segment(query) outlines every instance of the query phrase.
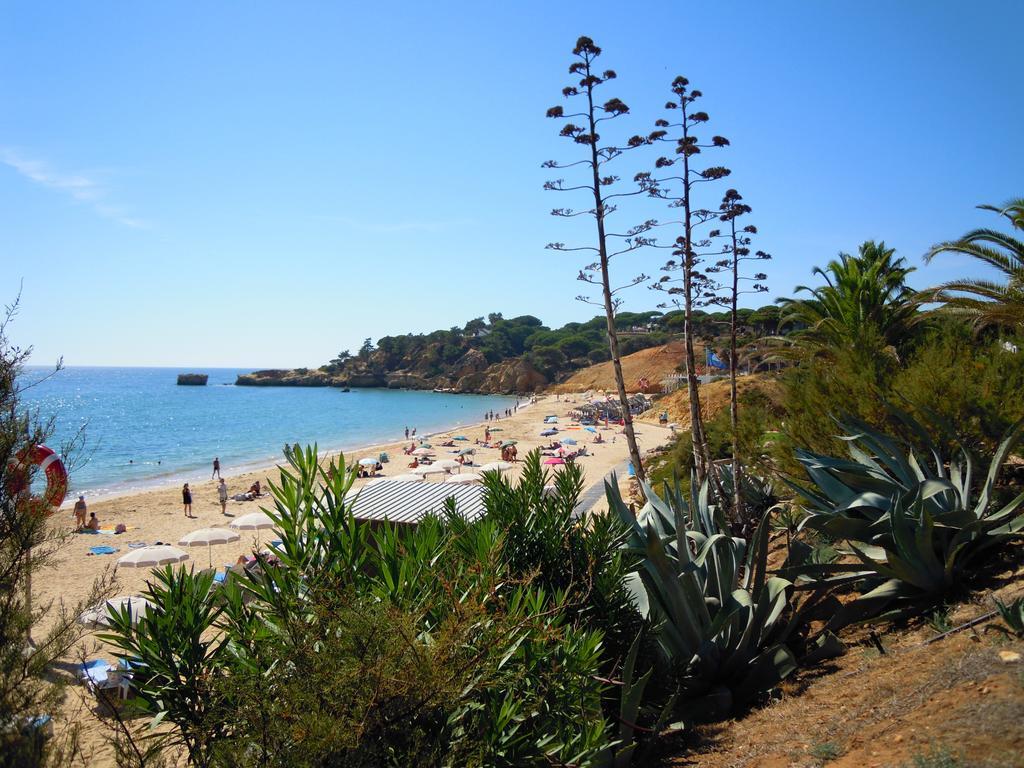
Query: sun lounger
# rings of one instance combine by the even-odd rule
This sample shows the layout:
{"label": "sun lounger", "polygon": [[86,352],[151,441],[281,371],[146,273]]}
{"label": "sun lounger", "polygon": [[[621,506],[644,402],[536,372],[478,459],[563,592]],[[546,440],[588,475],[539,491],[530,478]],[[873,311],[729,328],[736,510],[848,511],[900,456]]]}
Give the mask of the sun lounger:
{"label": "sun lounger", "polygon": [[81,664],[79,672],[79,679],[92,693],[116,689],[120,699],[126,699],[130,690],[130,672],[127,666],[118,665],[116,667],[103,659],[95,659]]}

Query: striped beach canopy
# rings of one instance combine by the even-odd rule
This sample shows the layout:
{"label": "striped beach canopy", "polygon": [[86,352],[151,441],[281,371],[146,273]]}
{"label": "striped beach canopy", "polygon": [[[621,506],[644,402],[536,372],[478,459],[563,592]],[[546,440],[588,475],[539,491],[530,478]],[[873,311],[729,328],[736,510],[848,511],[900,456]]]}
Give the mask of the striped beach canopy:
{"label": "striped beach canopy", "polygon": [[353,508],[353,515],[357,520],[377,521],[388,520],[394,523],[416,523],[430,513],[443,514],[445,498],[454,497],[461,517],[473,521],[484,513],[484,487],[477,485],[465,485],[434,483],[396,482],[384,479],[379,482],[367,485],[359,490]]}

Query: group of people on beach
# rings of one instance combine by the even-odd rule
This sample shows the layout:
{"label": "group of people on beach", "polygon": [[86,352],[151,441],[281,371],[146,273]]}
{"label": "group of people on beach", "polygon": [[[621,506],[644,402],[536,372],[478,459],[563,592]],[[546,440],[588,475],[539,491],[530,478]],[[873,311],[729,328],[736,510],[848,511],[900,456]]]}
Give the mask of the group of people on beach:
{"label": "group of people on beach", "polygon": [[[213,469],[211,480],[216,477],[219,481],[217,486],[218,500],[221,506],[223,515],[230,516],[227,511],[227,505],[229,498],[239,501],[250,501],[263,496],[260,480],[255,480],[246,493],[240,493],[230,496],[226,481],[221,475],[221,468],[218,456],[213,461]],[[185,518],[194,519],[198,516],[192,514],[193,492],[187,481],[182,488],[182,500]]]}
{"label": "group of people on beach", "polygon": [[[77,530],[82,531],[88,530],[95,531],[100,531],[100,521],[96,516],[95,512],[88,512],[84,494],[79,496],[78,500],[74,506],[74,515]],[[88,513],[88,519],[85,517]]]}

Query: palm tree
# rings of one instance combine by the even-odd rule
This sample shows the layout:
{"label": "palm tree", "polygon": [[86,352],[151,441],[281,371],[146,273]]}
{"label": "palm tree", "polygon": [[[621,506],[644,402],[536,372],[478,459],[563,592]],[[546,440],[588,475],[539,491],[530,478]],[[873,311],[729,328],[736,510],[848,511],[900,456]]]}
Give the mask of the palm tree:
{"label": "palm tree", "polygon": [[824,268],[815,267],[812,273],[825,279],[825,285],[819,287],[797,286],[795,292],[811,294],[809,298],[783,298],[778,300],[781,305],[780,325],[793,327],[794,351],[828,355],[842,349],[868,351],[877,346],[895,357],[918,318],[918,300],[914,291],[906,285],[906,278],[915,268],[907,267],[903,258],[894,258],[895,250],[885,246],[884,242],[868,241],[861,245],[857,256],[841,253]]}
{"label": "palm tree", "polygon": [[[927,291],[931,300],[944,302],[943,311],[966,317],[978,328],[993,326],[1008,327],[1016,331],[1024,331],[1024,242],[1009,234],[986,228],[972,230],[958,240],[940,243],[932,247],[924,258],[929,263],[937,254],[945,252],[965,254],[996,269],[1006,281],[965,278],[944,283]],[[1024,231],[1024,197],[1009,201],[1001,207],[986,205],[977,206],[983,210],[992,211],[1008,219],[1015,230]]]}

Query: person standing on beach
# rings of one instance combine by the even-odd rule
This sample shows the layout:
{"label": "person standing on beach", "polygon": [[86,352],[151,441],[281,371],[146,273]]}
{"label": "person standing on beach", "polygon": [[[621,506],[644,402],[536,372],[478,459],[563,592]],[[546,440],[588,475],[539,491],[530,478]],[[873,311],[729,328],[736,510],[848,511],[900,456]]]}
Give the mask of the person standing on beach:
{"label": "person standing on beach", "polygon": [[221,478],[219,457],[215,457],[213,461],[213,471],[211,475],[212,480],[215,476],[219,479]]}
{"label": "person standing on beach", "polygon": [[410,434],[408,426],[406,426],[405,429],[405,438],[408,439]]}
{"label": "person standing on beach", "polygon": [[222,509],[222,514],[227,515],[226,509],[228,498],[228,489],[225,480],[221,477],[218,487],[218,494]]}
{"label": "person standing on beach", "polygon": [[76,523],[76,527],[80,529],[84,528],[86,524],[87,507],[84,495],[80,495],[74,507],[74,515]]}
{"label": "person standing on beach", "polygon": [[184,483],[182,491],[183,503],[185,515],[187,518],[191,518],[195,517],[191,514],[192,498],[192,494],[188,483]]}

